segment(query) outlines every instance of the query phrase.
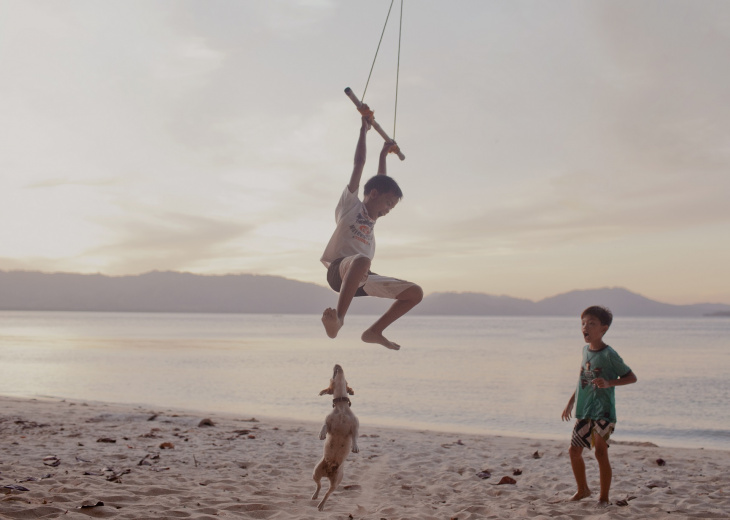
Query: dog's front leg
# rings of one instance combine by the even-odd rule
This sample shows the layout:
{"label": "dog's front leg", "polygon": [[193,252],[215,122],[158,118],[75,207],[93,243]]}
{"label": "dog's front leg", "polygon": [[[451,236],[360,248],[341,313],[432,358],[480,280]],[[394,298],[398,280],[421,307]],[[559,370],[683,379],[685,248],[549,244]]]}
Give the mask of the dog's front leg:
{"label": "dog's front leg", "polygon": [[319,439],[321,440],[325,440],[326,438],[327,428],[327,424],[325,423],[322,428],[319,435]]}

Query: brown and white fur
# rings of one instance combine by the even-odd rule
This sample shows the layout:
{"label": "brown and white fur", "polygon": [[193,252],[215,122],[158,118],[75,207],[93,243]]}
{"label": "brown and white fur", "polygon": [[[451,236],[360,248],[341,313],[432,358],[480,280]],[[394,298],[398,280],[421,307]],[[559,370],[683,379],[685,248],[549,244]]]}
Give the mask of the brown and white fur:
{"label": "brown and white fur", "polygon": [[330,382],[329,387],[321,391],[319,395],[333,394],[333,410],[327,416],[318,438],[325,441],[322,458],[316,466],[313,473],[313,478],[317,486],[311,500],[317,499],[321,486],[321,478],[327,477],[330,483],[329,488],[317,508],[322,511],[327,500],[340,483],[344,475],[343,464],[350,450],[354,453],[359,453],[357,441],[359,426],[359,421],[350,408],[350,402],[347,394],[354,395],[354,391],[348,386],[341,366],[336,364]]}

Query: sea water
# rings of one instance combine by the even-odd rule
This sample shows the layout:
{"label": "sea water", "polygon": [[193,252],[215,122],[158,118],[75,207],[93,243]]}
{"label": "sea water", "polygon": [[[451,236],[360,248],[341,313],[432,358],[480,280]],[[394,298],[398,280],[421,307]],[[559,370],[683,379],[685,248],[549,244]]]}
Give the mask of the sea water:
{"label": "sea water", "polygon": [[[572,425],[561,421],[561,413],[577,383],[583,343],[579,318],[549,317],[474,317],[406,316],[387,330],[388,337],[403,345],[399,352],[359,341],[359,335],[376,317],[351,315],[335,341],[326,337],[318,315],[19,312],[0,312],[0,395],[47,397],[146,405],[154,409],[171,408],[321,421],[331,408],[330,397],[317,394],[328,385],[334,363],[340,363],[355,394],[351,399],[364,431],[370,425],[562,439],[568,441]],[[604,340],[615,348],[639,378],[636,384],[616,388],[618,419],[614,440],[652,442],[660,445],[730,449],[730,318],[629,318],[617,317]]]}

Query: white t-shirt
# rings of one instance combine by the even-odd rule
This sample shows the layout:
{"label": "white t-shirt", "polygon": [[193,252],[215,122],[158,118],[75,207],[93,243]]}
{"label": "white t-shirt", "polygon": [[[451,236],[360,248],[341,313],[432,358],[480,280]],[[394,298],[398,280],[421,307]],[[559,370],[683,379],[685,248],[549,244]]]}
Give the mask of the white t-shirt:
{"label": "white t-shirt", "polygon": [[374,257],[375,247],[374,227],[375,221],[371,220],[363,203],[358,197],[356,193],[351,193],[346,185],[335,211],[336,228],[321,258],[322,263],[327,267],[336,259],[361,253],[371,259]]}

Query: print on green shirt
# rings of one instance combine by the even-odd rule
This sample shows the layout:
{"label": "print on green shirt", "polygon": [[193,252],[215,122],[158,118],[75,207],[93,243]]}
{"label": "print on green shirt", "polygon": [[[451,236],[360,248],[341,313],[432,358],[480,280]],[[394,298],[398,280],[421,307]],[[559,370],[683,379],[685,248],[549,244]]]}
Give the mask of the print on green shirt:
{"label": "print on green shirt", "polygon": [[614,387],[606,388],[597,388],[592,382],[597,378],[602,378],[609,381],[627,375],[631,370],[613,348],[607,345],[599,351],[591,351],[588,344],[583,347],[583,354],[580,375],[576,393],[576,419],[607,420],[612,423],[616,423],[615,396]]}

